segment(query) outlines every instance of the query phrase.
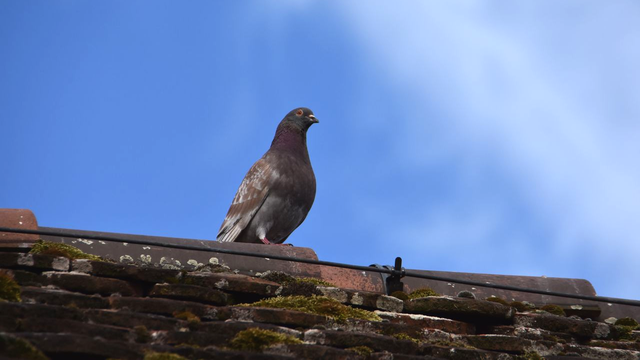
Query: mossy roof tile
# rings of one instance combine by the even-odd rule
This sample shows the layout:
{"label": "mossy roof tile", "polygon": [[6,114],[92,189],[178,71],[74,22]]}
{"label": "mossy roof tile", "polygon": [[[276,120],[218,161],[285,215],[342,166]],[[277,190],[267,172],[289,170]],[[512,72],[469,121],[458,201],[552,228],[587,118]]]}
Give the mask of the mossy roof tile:
{"label": "mossy roof tile", "polygon": [[[49,357],[141,359],[149,352],[175,354],[187,359],[299,359],[389,359],[439,358],[452,359],[510,359],[518,356],[533,360],[538,356],[552,357],[570,353],[591,358],[637,358],[640,351],[633,341],[640,332],[600,322],[533,312],[517,312],[514,308],[490,301],[440,296],[431,296],[404,301],[375,292],[315,285],[292,288],[293,276],[284,284],[244,274],[222,273],[157,268],[146,264],[121,264],[88,260],[73,260],[70,266],[53,265],[54,260],[61,264],[60,258],[52,255],[29,255],[0,251],[0,267],[12,276],[20,287],[22,302],[0,302],[0,330],[27,340]],[[239,306],[233,304],[277,298],[285,288],[294,293],[317,289],[336,304],[358,311],[373,310],[376,318],[335,320],[328,316],[282,308],[271,308],[253,305]],[[257,328],[285,334],[306,341],[302,344],[273,344],[256,351],[231,349],[231,342],[240,332]],[[366,356],[356,350],[369,349]],[[627,341],[618,341],[623,336],[629,337]]]}

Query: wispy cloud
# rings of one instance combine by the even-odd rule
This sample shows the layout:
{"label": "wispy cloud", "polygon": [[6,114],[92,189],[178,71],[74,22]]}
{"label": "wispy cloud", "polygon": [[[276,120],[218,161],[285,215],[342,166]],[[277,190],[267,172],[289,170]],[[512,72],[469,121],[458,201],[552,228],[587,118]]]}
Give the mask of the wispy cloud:
{"label": "wispy cloud", "polygon": [[[593,276],[598,291],[640,298],[640,291],[626,286],[627,275],[640,276],[636,258],[640,253],[640,168],[636,165],[640,150],[639,101],[633,99],[640,91],[640,52],[630,42],[633,34],[638,38],[640,27],[634,24],[640,12],[640,7],[635,3],[604,9],[596,3],[580,5],[580,11],[571,5],[522,5],[505,8],[487,5],[442,4],[415,2],[390,5],[351,6],[344,9],[378,67],[398,89],[414,93],[412,113],[433,113],[434,106],[444,115],[440,120],[408,116],[398,123],[399,132],[394,146],[408,168],[426,168],[449,160],[462,164],[461,176],[469,176],[478,171],[480,177],[488,176],[481,166],[496,167],[535,219],[520,218],[516,223],[501,223],[510,216],[505,208],[486,215],[487,207],[472,190],[460,192],[467,200],[456,205],[470,207],[466,217],[443,208],[441,212],[424,204],[424,218],[411,218],[402,225],[408,238],[419,239],[427,235],[448,244],[454,242],[484,241],[488,247],[501,241],[494,237],[516,234],[509,245],[515,253],[502,252],[523,260],[532,257],[529,253],[517,250],[514,242],[525,241],[523,248],[536,249],[531,243],[538,243],[550,250],[539,263],[528,270],[547,274],[556,271],[573,276]],[[549,238],[539,239],[525,233],[535,220]],[[599,281],[597,273],[607,273],[605,281]],[[504,197],[496,185],[496,197]]]}

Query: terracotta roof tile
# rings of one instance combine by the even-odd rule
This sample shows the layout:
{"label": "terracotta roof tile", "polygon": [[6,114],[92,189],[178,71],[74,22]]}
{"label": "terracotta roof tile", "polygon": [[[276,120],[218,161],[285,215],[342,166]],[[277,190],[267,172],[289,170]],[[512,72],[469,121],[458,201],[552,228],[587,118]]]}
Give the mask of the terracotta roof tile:
{"label": "terracotta roof tile", "polygon": [[[4,247],[0,254],[0,276],[6,284],[15,281],[20,287],[20,301],[0,301],[0,358],[4,356],[7,344],[24,339],[51,359],[142,359],[151,352],[176,354],[188,359],[520,359],[559,358],[640,359],[639,333],[632,322],[617,325],[583,318],[553,315],[536,309],[518,312],[514,307],[491,301],[450,296],[432,296],[403,301],[368,289],[322,286],[295,278],[301,275],[299,267],[287,276],[270,275],[264,278],[215,266],[203,267],[184,266],[178,269],[167,269],[151,263],[122,264],[25,253],[23,248]],[[332,305],[369,311],[369,320],[350,318],[337,319],[314,313],[303,305],[297,310],[251,306],[255,301],[274,298],[287,291],[299,295],[308,291],[309,296],[327,296]],[[258,334],[284,334],[303,342],[263,344],[261,351],[237,350],[232,340],[252,329]],[[279,270],[287,267],[280,263]]]}

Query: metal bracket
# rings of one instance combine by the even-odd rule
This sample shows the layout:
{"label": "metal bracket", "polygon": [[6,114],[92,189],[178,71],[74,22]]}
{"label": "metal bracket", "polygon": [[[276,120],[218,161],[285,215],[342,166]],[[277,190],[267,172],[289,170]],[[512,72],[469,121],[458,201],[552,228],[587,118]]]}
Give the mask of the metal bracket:
{"label": "metal bracket", "polygon": [[399,291],[403,291],[404,284],[401,280],[405,275],[405,270],[402,266],[402,260],[400,257],[396,257],[395,262],[395,266],[374,264],[369,266],[381,269],[393,270],[391,274],[385,273],[380,273],[383,283],[384,292],[388,295],[394,292]]}

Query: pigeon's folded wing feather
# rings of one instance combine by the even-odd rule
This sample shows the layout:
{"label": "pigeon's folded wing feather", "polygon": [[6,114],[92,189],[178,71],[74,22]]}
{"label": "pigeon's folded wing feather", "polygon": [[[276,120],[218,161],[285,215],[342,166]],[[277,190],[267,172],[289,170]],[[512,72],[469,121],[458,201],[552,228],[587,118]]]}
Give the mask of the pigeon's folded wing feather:
{"label": "pigeon's folded wing feather", "polygon": [[217,236],[217,240],[221,242],[233,242],[249,223],[265,201],[269,194],[270,179],[272,175],[272,169],[268,162],[264,158],[260,158],[251,168],[243,180],[235,196],[228,212]]}

